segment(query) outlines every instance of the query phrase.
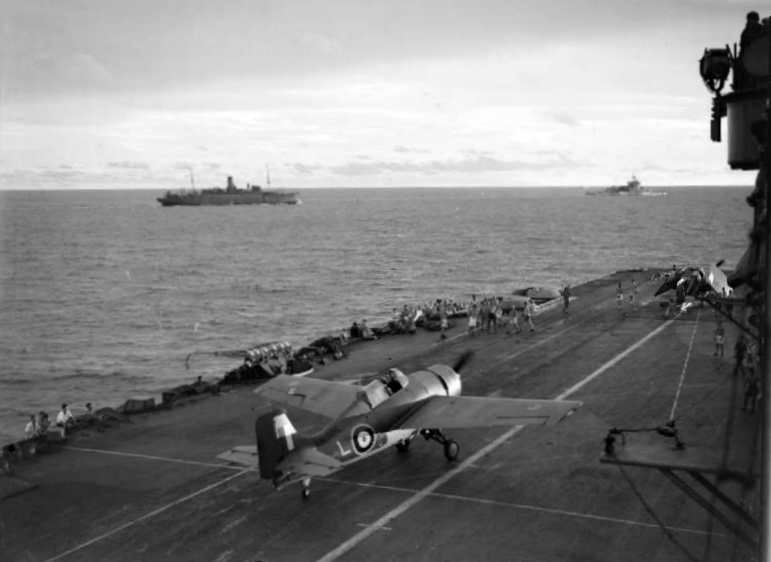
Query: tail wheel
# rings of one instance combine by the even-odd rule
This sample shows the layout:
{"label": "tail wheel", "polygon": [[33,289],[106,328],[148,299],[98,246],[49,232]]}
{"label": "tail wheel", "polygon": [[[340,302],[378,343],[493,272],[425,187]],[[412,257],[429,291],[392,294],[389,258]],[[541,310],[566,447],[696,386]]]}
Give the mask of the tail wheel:
{"label": "tail wheel", "polygon": [[457,459],[460,449],[459,445],[456,441],[452,440],[447,440],[444,445],[444,453],[446,457],[449,461],[453,461]]}

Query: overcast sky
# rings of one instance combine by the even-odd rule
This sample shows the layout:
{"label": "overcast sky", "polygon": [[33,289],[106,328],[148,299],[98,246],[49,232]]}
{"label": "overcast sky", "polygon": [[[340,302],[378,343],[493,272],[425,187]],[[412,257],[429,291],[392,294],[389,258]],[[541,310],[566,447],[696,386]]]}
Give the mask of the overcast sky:
{"label": "overcast sky", "polygon": [[754,173],[729,171],[725,145],[709,141],[710,96],[698,76],[698,62],[705,48],[737,43],[747,12],[764,4],[729,0],[188,0],[0,0],[1,83],[0,98],[0,188],[113,187],[173,188],[188,185],[191,170],[198,186],[222,185],[228,173],[241,185],[263,181],[269,165],[274,187],[413,186],[597,186],[623,182],[635,172],[645,185],[732,185],[753,183]]}

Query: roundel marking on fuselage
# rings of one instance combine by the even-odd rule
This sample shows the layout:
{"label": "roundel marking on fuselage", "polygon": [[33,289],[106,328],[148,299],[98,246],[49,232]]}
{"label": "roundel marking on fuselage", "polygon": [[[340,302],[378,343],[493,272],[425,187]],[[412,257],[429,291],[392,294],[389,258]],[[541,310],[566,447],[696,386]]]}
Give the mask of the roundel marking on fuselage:
{"label": "roundel marking on fuselage", "polygon": [[359,425],[354,427],[351,433],[351,437],[354,450],[357,454],[364,454],[370,451],[373,447],[375,443],[375,432],[372,427],[365,425]]}

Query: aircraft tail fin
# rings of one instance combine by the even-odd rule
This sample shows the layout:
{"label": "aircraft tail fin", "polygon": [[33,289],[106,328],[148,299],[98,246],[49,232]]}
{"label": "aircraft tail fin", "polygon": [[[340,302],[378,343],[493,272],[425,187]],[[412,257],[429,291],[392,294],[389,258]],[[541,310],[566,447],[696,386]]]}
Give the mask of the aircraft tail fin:
{"label": "aircraft tail fin", "polygon": [[276,480],[281,476],[281,471],[277,469],[278,464],[295,448],[297,432],[284,410],[274,410],[257,418],[255,426],[260,475],[261,479]]}

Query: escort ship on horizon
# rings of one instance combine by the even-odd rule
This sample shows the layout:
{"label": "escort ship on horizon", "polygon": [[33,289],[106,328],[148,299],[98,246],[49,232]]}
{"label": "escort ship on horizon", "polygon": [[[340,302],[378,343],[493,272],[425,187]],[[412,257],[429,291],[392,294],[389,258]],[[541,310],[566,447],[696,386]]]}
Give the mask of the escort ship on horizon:
{"label": "escort ship on horizon", "polygon": [[[276,205],[293,205],[301,203],[297,192],[290,192],[270,190],[264,190],[258,185],[247,185],[246,189],[239,188],[234,184],[232,176],[228,176],[226,188],[213,187],[209,189],[173,192],[169,191],[162,197],[157,199],[164,207],[168,206],[237,205],[259,205],[263,204]],[[268,187],[270,187],[270,181],[268,175]]]}
{"label": "escort ship on horizon", "polygon": [[666,195],[666,192],[660,191],[647,191],[642,185],[638,179],[633,175],[631,179],[624,186],[612,186],[604,189],[587,191],[585,195],[632,196],[661,196]]}

